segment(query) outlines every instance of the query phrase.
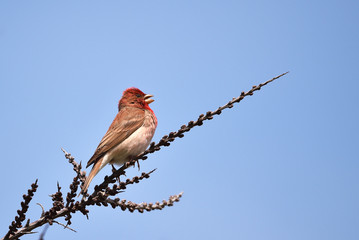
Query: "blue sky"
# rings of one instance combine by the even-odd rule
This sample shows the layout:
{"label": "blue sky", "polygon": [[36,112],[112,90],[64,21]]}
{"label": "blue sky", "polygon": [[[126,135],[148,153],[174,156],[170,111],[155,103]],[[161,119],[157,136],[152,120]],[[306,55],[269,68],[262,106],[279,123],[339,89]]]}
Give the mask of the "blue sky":
{"label": "blue sky", "polygon": [[[34,221],[42,212],[36,202],[51,207],[50,194],[56,191],[57,180],[66,191],[75,173],[60,151],[62,146],[79,161],[87,162],[116,114],[117,104],[124,89],[134,86],[154,95],[156,101],[151,105],[159,122],[154,141],[207,111],[213,110],[256,85],[289,70],[288,75],[276,81],[221,115],[188,133],[141,164],[141,171],[157,170],[150,178],[129,188],[119,197],[136,202],[156,202],[183,191],[183,199],[172,207],[142,214],[92,206],[89,220],[80,214],[74,215],[72,227],[79,232],[75,233],[55,225],[48,230],[45,239],[102,239],[107,238],[130,239],[271,239],[328,239],[359,239],[358,143],[358,118],[359,5],[357,1],[77,1],[0,1],[0,95],[1,119],[0,150],[2,154],[0,216],[1,235],[5,234],[20,205],[21,197],[35,179],[39,178],[39,187],[27,215]],[[110,170],[108,166],[93,180],[98,184]],[[128,178],[138,174],[137,169],[130,169]],[[22,239],[39,239],[36,234]]]}

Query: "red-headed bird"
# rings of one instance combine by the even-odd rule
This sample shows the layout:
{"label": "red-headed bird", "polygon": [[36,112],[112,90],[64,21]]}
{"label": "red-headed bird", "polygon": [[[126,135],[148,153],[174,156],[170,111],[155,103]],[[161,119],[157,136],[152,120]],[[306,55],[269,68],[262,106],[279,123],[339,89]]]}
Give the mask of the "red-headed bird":
{"label": "red-headed bird", "polygon": [[152,95],[145,94],[140,90],[136,88],[128,88],[123,93],[123,95],[119,102],[118,107],[119,111],[116,116],[105,135],[102,139],[92,157],[88,162],[86,167],[93,165],[92,169],[82,188],[82,192],[85,192],[88,188],[90,183],[96,174],[107,164],[117,164],[121,165],[135,157],[144,151],[149,145],[157,127],[157,119],[154,113],[148,104],[153,102]]}

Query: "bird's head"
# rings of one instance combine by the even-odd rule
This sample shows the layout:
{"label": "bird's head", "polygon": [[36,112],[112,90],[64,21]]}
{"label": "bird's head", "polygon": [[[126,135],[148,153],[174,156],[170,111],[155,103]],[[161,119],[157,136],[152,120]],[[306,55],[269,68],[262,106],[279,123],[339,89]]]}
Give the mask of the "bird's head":
{"label": "bird's head", "polygon": [[119,110],[124,106],[128,106],[140,108],[147,109],[151,110],[148,104],[152,103],[154,100],[150,98],[154,96],[152,95],[143,93],[142,91],[137,88],[132,87],[127,89],[123,92],[123,95],[119,102],[119,107],[118,105]]}

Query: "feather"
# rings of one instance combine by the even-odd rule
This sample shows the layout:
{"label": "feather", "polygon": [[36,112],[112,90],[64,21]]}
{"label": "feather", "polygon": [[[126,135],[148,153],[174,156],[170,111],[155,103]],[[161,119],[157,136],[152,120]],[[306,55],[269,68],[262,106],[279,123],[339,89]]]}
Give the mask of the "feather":
{"label": "feather", "polygon": [[92,180],[97,174],[101,169],[102,162],[102,158],[101,160],[96,162],[93,167],[89,175],[86,179],[81,191],[82,193],[86,192],[86,191],[88,188]]}
{"label": "feather", "polygon": [[124,107],[118,113],[105,135],[102,139],[95,152],[88,162],[86,167],[88,167],[93,164],[94,164],[98,161],[105,156],[105,154],[122,142],[132,134],[139,128],[143,125],[145,117],[145,110],[143,109],[131,107]]}

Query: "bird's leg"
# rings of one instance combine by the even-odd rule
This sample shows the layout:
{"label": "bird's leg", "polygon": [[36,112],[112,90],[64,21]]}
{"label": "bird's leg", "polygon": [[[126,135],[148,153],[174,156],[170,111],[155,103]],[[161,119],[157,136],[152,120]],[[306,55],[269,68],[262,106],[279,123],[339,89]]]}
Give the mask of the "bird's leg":
{"label": "bird's leg", "polygon": [[[111,164],[112,168],[112,171],[113,173],[118,170],[113,166],[115,165]],[[120,185],[120,176],[119,176],[117,177],[116,178],[116,179]]]}
{"label": "bird's leg", "polygon": [[[139,160],[138,158],[136,161],[138,167],[138,171],[140,171],[140,167]],[[134,166],[135,168],[135,165]]]}
{"label": "bird's leg", "polygon": [[[140,168],[139,159],[134,160],[136,161],[136,162],[133,166],[134,168],[136,165],[136,163],[137,163],[138,169],[139,172]],[[132,159],[133,161],[136,156],[129,156],[128,161],[131,162],[132,162]]]}

